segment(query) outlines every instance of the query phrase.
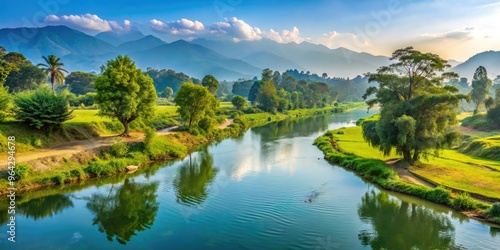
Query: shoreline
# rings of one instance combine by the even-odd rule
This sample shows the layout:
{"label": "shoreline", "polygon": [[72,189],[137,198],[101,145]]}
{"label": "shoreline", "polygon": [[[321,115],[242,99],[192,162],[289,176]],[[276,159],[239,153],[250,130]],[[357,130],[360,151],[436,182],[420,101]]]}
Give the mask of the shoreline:
{"label": "shoreline", "polygon": [[394,165],[382,160],[365,158],[350,152],[343,151],[338,145],[332,136],[335,130],[331,130],[316,139],[314,143],[323,153],[325,158],[330,164],[339,166],[349,171],[351,171],[364,180],[377,186],[382,189],[407,195],[426,200],[427,201],[446,206],[470,218],[483,222],[492,224],[496,226],[500,226],[500,218],[496,217],[492,218],[488,216],[487,212],[491,205],[468,197],[462,197],[456,193],[451,193],[458,190],[456,189],[451,190],[443,186],[430,187],[409,182],[400,177],[398,172]]}
{"label": "shoreline", "polygon": [[[108,153],[110,146],[97,147],[92,149],[75,152],[70,159],[78,159],[78,162],[70,161],[66,158],[61,156],[56,160],[57,156],[41,158],[36,159],[29,162],[38,161],[55,161],[60,164],[52,169],[45,171],[31,173],[29,174],[43,173],[45,176],[39,179],[34,179],[26,182],[21,179],[16,185],[17,191],[21,193],[28,191],[41,189],[54,186],[68,184],[73,184],[86,181],[120,175],[126,173],[126,167],[130,165],[138,166],[140,171],[148,168],[156,162],[169,162],[175,160],[183,159],[191,152],[202,146],[228,138],[240,135],[251,128],[261,126],[269,123],[282,121],[288,119],[295,120],[314,116],[348,112],[354,110],[365,107],[364,103],[349,103],[342,104],[337,107],[330,107],[315,109],[308,109],[292,110],[285,114],[280,113],[276,114],[265,113],[247,114],[237,117],[235,117],[232,124],[222,129],[216,129],[214,133],[205,136],[197,135],[193,135],[187,132],[178,132],[165,134],[155,136],[177,147],[185,147],[183,154],[167,152],[152,159],[144,149],[138,151],[134,151],[134,156],[131,158],[127,156],[110,158]],[[102,170],[103,174],[90,169],[89,164],[95,162],[101,162],[105,169]],[[3,184],[0,190],[1,195],[8,193],[6,178],[2,178]],[[128,143],[129,148],[142,147],[142,142],[137,141]],[[65,167],[69,169],[61,170]]]}

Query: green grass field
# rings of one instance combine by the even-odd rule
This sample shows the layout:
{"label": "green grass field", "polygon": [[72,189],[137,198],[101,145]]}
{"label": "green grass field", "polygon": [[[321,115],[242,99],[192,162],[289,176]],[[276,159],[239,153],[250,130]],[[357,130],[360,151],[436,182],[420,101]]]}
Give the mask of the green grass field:
{"label": "green grass field", "polygon": [[[448,187],[482,195],[493,198],[500,199],[500,162],[476,157],[461,153],[455,150],[443,150],[439,157],[432,157],[422,161],[423,166],[414,166],[410,168],[411,171],[428,179],[434,182]],[[380,159],[385,161],[400,157],[394,154],[385,157],[381,152],[370,146],[363,140],[361,126],[356,127],[344,128],[334,131],[333,135],[342,150],[353,153],[364,158]]]}

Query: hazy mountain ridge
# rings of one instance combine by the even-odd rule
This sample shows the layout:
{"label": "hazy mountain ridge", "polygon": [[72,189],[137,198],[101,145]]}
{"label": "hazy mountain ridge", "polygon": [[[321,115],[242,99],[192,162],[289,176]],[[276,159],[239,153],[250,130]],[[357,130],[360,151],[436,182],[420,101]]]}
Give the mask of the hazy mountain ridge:
{"label": "hazy mountain ridge", "polygon": [[480,65],[486,68],[489,78],[493,79],[500,74],[500,51],[486,51],[477,54],[473,56],[464,62],[452,68],[451,71],[458,73],[461,77],[465,77],[472,81],[472,79],[475,71]]}
{"label": "hazy mountain ridge", "polygon": [[[369,72],[373,72],[380,67],[390,63],[389,57],[377,56],[363,52],[355,52],[344,48],[330,49],[325,46],[304,42],[299,44],[295,43],[288,43],[284,44],[264,39],[257,41],[242,41],[238,42],[197,39],[190,42],[181,40],[171,43],[167,43],[152,35],[145,36],[141,33],[131,32],[120,36],[114,33],[100,33],[94,37],[65,26],[48,26],[41,28],[30,28],[0,29],[0,46],[4,46],[9,51],[14,51],[22,53],[35,64],[43,61],[41,57],[51,54],[61,57],[66,69],[70,71],[92,71],[99,72],[99,67],[120,54],[130,55],[143,70],[149,67],[161,69],[171,69],[201,78],[206,74],[212,74],[222,80],[235,80],[239,78],[245,78],[249,79],[260,75],[262,69],[267,68],[282,71],[289,69],[308,71],[321,75],[325,73],[333,77],[353,77]],[[451,69],[464,77],[471,79],[476,68],[481,65],[486,67],[491,78],[500,74],[500,52],[488,51],[476,55]],[[99,39],[106,35],[115,35],[123,40],[130,39],[116,46]],[[450,60],[454,64],[458,63]]]}
{"label": "hazy mountain ridge", "polygon": [[94,36],[97,38],[110,44],[114,46],[118,46],[121,44],[126,42],[138,40],[144,38],[145,36],[143,33],[136,29],[134,29],[127,32],[121,34],[112,31],[102,32]]}

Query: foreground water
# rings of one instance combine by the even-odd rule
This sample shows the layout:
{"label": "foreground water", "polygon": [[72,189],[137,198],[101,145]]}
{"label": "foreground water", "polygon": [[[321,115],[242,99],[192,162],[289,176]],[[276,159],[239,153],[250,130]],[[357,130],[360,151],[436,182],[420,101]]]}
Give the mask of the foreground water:
{"label": "foreground water", "polygon": [[54,188],[17,196],[16,243],[7,241],[7,213],[5,200],[1,201],[0,212],[1,229],[0,236],[0,249],[371,249],[500,249],[500,230],[467,218],[444,207],[404,195],[385,192],[362,180],[353,173],[327,163],[318,149],[312,145],[314,139],[327,130],[354,125],[355,120],[368,115],[363,109],[345,114],[315,117],[297,121],[284,121],[252,129],[239,138],[228,139],[195,152],[185,159],[162,166],[155,166],[146,172]]}

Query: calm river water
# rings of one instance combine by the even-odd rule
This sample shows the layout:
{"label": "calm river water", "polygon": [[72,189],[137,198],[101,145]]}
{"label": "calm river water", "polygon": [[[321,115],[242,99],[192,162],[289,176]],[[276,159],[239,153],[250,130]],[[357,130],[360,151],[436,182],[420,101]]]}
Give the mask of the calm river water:
{"label": "calm river water", "polygon": [[344,114],[314,117],[297,121],[285,121],[251,129],[239,138],[228,139],[201,149],[182,160],[152,167],[145,172],[58,187],[17,195],[16,243],[7,242],[7,218],[6,201],[2,200],[0,205],[0,249],[255,249],[500,249],[500,229],[467,218],[444,207],[414,198],[381,190],[340,167],[331,165],[323,159],[322,152],[312,145],[314,139],[329,129],[355,125],[355,120],[369,115],[364,109]]}

